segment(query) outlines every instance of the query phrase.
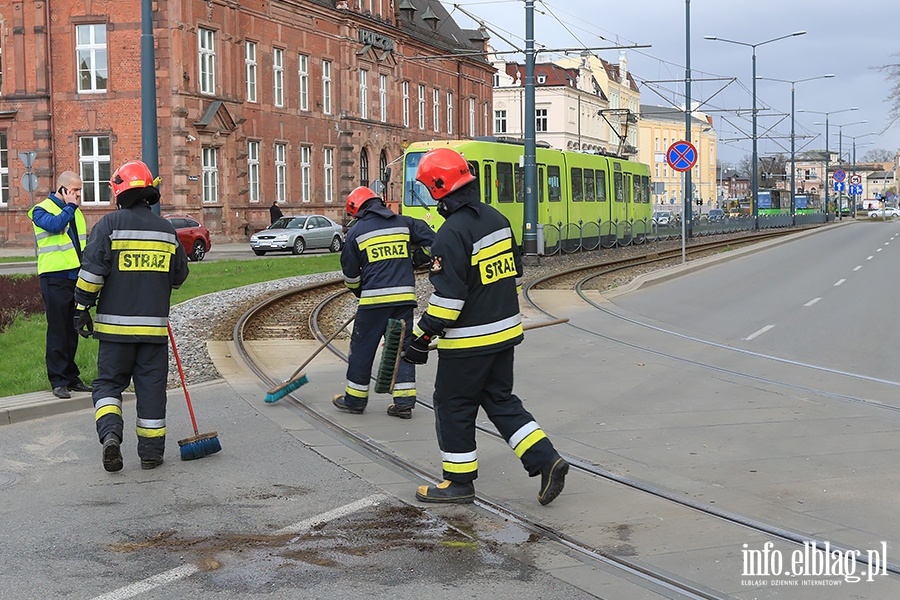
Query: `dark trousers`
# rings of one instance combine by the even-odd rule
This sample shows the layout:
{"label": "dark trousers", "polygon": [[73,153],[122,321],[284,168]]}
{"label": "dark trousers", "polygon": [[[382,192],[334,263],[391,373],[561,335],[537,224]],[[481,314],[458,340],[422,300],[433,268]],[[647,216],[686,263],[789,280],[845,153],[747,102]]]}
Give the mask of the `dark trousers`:
{"label": "dark trousers", "polygon": [[40,277],[40,286],[45,308],[47,323],[45,360],[49,380],[52,388],[73,385],[79,382],[80,372],[75,362],[79,336],[74,327],[74,293],[76,280],[50,277]]}
{"label": "dark trousers", "polygon": [[519,457],[530,476],[539,474],[541,468],[559,457],[552,444],[516,395],[512,394],[513,380],[514,351],[512,347],[498,353],[460,358],[449,357],[445,354],[439,357],[435,383],[434,400],[437,438],[442,455],[443,475],[446,480],[467,483],[477,478],[476,439],[476,420],[479,407],[483,408],[490,420]]}
{"label": "dark trousers", "polygon": [[[375,357],[378,347],[382,342],[389,318],[406,320],[406,334],[400,348],[405,346],[412,338],[413,320],[413,305],[404,305],[362,309],[357,311],[351,338],[345,392],[345,402],[352,407],[364,408],[367,404],[369,386]],[[393,403],[401,407],[413,407],[416,401],[415,378],[415,365],[400,360],[397,372],[393,395]]]}
{"label": "dark trousers", "polygon": [[165,445],[166,389],[168,373],[168,345],[164,343],[121,343],[101,340],[99,344],[98,361],[98,377],[94,380],[92,396],[95,408],[95,417],[98,436],[101,441],[107,434],[113,433],[123,440],[122,393],[133,380],[137,404],[137,418],[136,429],[138,441],[138,454],[143,460],[163,457]]}

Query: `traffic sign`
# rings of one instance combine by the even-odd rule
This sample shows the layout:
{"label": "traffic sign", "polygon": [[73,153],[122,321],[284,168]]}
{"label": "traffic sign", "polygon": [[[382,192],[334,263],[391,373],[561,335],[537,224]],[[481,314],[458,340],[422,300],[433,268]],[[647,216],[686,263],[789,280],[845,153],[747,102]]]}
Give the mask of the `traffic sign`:
{"label": "traffic sign", "polygon": [[843,169],[838,169],[834,171],[833,176],[833,180],[836,182],[842,182],[844,181],[846,177],[846,173]]}
{"label": "traffic sign", "polygon": [[843,192],[845,189],[845,183],[842,181],[835,181],[834,184],[834,191],[839,192]]}
{"label": "traffic sign", "polygon": [[33,192],[37,189],[38,185],[38,178],[36,174],[32,172],[28,172],[23,174],[21,180],[22,187],[28,192]]}
{"label": "traffic sign", "polygon": [[851,174],[849,178],[849,182],[854,185],[858,185],[862,183],[862,176],[859,174],[853,173],[855,174]]}
{"label": "traffic sign", "polygon": [[681,172],[688,171],[696,165],[698,158],[698,154],[696,149],[689,141],[676,141],[668,149],[666,153],[666,160],[668,165],[674,170]]}
{"label": "traffic sign", "polygon": [[863,186],[860,184],[851,184],[849,187],[849,194],[854,195],[862,195],[863,193]]}

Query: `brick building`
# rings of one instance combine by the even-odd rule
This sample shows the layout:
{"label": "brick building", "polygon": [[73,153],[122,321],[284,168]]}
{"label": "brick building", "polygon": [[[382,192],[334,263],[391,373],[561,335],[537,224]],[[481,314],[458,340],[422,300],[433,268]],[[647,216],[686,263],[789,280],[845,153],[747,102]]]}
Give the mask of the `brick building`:
{"label": "brick building", "polygon": [[[286,214],[315,211],[342,220],[345,195],[358,185],[371,183],[414,141],[489,134],[493,69],[482,54],[488,41],[484,31],[460,29],[437,0],[157,0],[153,3],[159,155],[163,213],[185,213],[200,218],[215,236],[240,239],[268,223],[268,206],[276,199]],[[33,236],[26,214],[32,199],[19,183],[25,169],[17,153],[36,150],[37,203],[52,189],[57,173],[71,168],[84,178],[83,208],[90,226],[111,209],[108,181],[112,170],[125,161],[141,157],[141,0],[16,0],[0,3],[0,243],[32,244]],[[384,194],[399,197],[395,175]]]}

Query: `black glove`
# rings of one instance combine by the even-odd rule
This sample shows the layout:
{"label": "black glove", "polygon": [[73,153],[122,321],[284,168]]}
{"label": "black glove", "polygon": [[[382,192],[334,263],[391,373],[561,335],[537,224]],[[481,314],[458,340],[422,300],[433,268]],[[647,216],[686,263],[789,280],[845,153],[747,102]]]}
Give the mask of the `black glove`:
{"label": "black glove", "polygon": [[78,334],[86,338],[91,337],[93,333],[93,322],[89,311],[89,307],[80,306],[76,306],[74,321],[74,327]]}
{"label": "black glove", "polygon": [[429,345],[432,338],[426,335],[422,335],[413,338],[411,342],[407,345],[402,354],[402,357],[405,362],[417,365],[422,365],[426,364],[428,359]]}

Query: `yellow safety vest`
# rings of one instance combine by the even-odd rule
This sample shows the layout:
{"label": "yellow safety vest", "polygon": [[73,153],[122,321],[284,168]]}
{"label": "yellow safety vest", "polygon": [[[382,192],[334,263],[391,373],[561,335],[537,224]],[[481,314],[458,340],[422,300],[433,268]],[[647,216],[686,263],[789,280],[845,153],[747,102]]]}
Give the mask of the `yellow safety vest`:
{"label": "yellow safety vest", "polygon": [[[76,250],[69,235],[69,224],[60,233],[51,233],[41,228],[32,220],[38,251],[38,274],[76,269],[80,267],[79,254]],[[74,214],[80,248],[83,252],[86,245],[87,236],[86,231],[86,223],[82,212],[77,207]],[[43,201],[28,211],[29,218],[33,219],[34,208],[40,207],[52,215],[58,215],[63,211],[52,199],[48,198]]]}

